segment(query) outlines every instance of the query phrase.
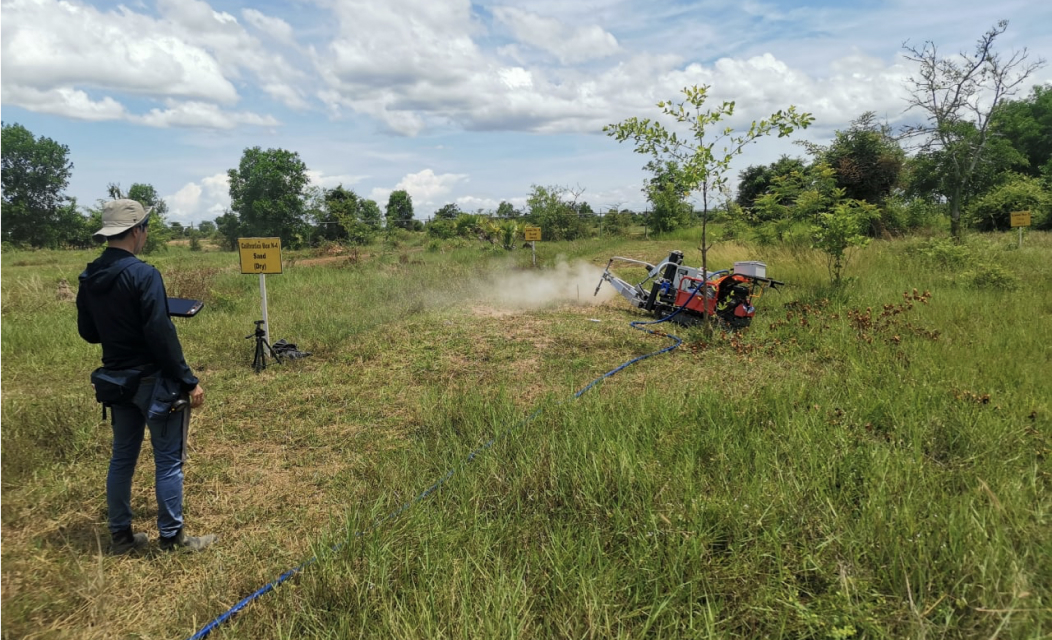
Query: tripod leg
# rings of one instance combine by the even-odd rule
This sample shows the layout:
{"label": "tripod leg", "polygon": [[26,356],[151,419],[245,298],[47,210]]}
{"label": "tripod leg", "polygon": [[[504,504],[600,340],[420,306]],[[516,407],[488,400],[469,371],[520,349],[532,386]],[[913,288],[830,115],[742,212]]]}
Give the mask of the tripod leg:
{"label": "tripod leg", "polygon": [[265,352],[263,348],[263,341],[261,338],[257,338],[254,361],[253,362],[253,368],[257,373],[266,368]]}
{"label": "tripod leg", "polygon": [[269,351],[271,355],[279,364],[283,362],[279,354],[274,350],[270,344],[265,341],[263,343]]}

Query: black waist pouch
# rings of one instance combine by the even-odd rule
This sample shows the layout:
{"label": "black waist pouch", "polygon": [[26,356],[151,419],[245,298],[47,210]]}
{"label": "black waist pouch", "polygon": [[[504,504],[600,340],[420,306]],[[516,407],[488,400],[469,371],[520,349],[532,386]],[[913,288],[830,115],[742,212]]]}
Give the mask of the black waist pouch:
{"label": "black waist pouch", "polygon": [[104,405],[110,405],[128,403],[132,401],[139,387],[143,372],[137,369],[119,370],[111,370],[100,367],[92,372],[90,378],[95,391],[96,400]]}
{"label": "black waist pouch", "polygon": [[154,419],[167,416],[172,410],[174,404],[180,397],[182,393],[181,388],[181,384],[177,381],[164,377],[158,376],[147,413],[149,418]]}

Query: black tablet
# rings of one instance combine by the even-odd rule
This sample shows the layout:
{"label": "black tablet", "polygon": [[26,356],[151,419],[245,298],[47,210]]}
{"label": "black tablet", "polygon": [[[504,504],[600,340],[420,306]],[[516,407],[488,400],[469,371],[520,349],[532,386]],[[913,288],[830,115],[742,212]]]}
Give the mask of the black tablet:
{"label": "black tablet", "polygon": [[196,300],[181,298],[167,298],[169,315],[176,317],[193,317],[203,308],[204,302]]}

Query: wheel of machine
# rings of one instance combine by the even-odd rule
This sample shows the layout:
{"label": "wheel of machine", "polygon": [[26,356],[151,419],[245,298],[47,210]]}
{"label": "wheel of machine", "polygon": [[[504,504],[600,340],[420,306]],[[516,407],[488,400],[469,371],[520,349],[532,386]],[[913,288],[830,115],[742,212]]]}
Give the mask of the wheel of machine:
{"label": "wheel of machine", "polygon": [[732,283],[731,286],[721,287],[720,295],[716,314],[721,325],[729,330],[738,330],[746,328],[751,324],[752,316],[739,316],[734,312],[742,305],[748,303],[750,290],[740,284]]}
{"label": "wheel of machine", "polygon": [[744,329],[750,326],[752,318],[750,317],[740,317],[734,316],[733,311],[729,314],[718,314],[717,316],[721,325],[722,326],[729,330],[739,330]]}

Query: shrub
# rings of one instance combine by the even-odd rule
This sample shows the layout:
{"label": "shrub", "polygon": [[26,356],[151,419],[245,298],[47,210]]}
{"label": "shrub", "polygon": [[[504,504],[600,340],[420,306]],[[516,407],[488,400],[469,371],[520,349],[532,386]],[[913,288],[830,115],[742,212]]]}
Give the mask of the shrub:
{"label": "shrub", "polygon": [[455,237],[457,232],[453,221],[442,218],[434,220],[427,225],[427,232],[430,237],[441,239],[449,239]]}
{"label": "shrub", "polygon": [[1019,288],[1020,282],[1017,276],[998,263],[981,263],[976,265],[974,269],[963,271],[962,276],[966,282],[977,288],[984,289],[997,289],[1013,291]]}
{"label": "shrub", "polygon": [[919,258],[930,266],[956,270],[962,268],[968,264],[975,261],[976,257],[972,247],[966,244],[956,242],[948,238],[935,238],[916,244],[907,247],[907,254]]}
{"label": "shrub", "polygon": [[969,219],[976,228],[983,231],[1005,230],[1010,228],[1010,214],[1015,211],[1030,210],[1034,229],[1048,229],[1052,223],[1049,216],[1052,211],[1052,193],[1044,189],[1040,181],[1032,176],[1014,175],[1004,183],[975,200],[968,209]]}

